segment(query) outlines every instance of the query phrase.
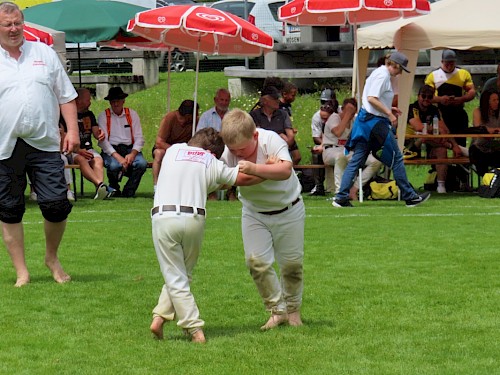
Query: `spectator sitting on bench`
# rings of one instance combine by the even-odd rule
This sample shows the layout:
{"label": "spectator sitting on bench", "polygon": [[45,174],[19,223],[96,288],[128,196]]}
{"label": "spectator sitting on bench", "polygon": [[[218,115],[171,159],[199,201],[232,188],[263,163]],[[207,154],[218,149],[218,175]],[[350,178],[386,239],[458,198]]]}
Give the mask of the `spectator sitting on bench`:
{"label": "spectator sitting on bench", "polygon": [[102,141],[105,137],[105,133],[99,127],[94,114],[89,108],[91,104],[91,95],[89,90],[85,88],[77,88],[78,97],[75,99],[77,108],[80,143],[78,151],[73,153],[70,158],[74,163],[79,165],[81,174],[88,180],[94,184],[97,189],[93,199],[104,199],[112,196],[115,190],[104,184],[104,165],[103,160],[99,153],[92,148],[92,134],[97,141]]}
{"label": "spectator sitting on bench", "polygon": [[[470,162],[475,165],[478,175],[483,176],[492,167],[500,167],[500,140],[497,138],[475,138],[469,149]],[[479,108],[476,108],[473,113],[473,124],[475,127],[484,126],[489,134],[500,133],[499,102],[499,94],[495,91],[484,91],[481,96]]]}
{"label": "spectator sitting on bench", "polygon": [[[147,166],[147,162],[144,158],[141,151],[145,143],[142,131],[141,123],[137,112],[128,108],[124,108],[125,99],[128,95],[119,87],[112,87],[104,99],[109,101],[111,107],[100,113],[98,120],[99,127],[105,132],[105,138],[98,143],[102,150],[101,154],[106,168],[110,187],[116,190],[113,196],[134,197],[142,177],[146,170]],[[124,187],[122,192],[119,184],[123,175],[127,176],[128,180]]]}
{"label": "spectator sitting on bench", "polygon": [[[424,122],[427,127],[426,132],[432,134],[432,125],[433,119],[436,115],[439,120],[439,134],[450,134],[449,130],[444,122],[441,118],[438,108],[432,105],[435,90],[432,86],[425,85],[420,88],[417,100],[409,106],[408,117],[408,125],[406,129],[406,134],[414,134],[424,131]],[[429,140],[425,140],[427,147],[427,152],[430,158],[437,159],[447,158],[447,149],[453,150],[455,158],[462,155],[462,150],[453,137],[445,138]],[[448,165],[444,164],[436,164],[437,182],[437,193],[446,193],[446,189],[445,185]],[[422,139],[411,139],[404,144],[411,151],[415,151],[420,153],[420,148],[422,143]]]}
{"label": "spectator sitting on bench", "polygon": [[[340,116],[337,112],[338,108],[338,103],[336,99],[328,102],[323,106],[333,106],[333,112],[326,122],[324,129],[322,146],[323,150],[322,157],[325,165],[334,166],[335,195],[339,192],[342,176],[349,160],[352,158],[352,151],[346,155],[344,147],[351,131],[352,122],[357,111],[357,101],[353,98],[346,98],[342,105],[343,110]],[[380,169],[381,163],[370,153],[364,163],[362,177],[362,184],[364,185],[376,175]],[[357,179],[350,191],[349,196],[351,200],[358,200],[357,194],[360,188]]]}
{"label": "spectator sitting on bench", "polygon": [[[182,143],[186,143],[192,138],[193,126],[193,118],[194,100],[184,100],[177,110],[172,111],[166,114],[161,121],[159,129],[156,138],[155,144],[152,150],[153,162],[153,183],[155,192],[162,161],[167,149],[173,144]],[[195,125],[198,123],[198,116],[199,106],[197,103],[196,115],[197,117]]]}

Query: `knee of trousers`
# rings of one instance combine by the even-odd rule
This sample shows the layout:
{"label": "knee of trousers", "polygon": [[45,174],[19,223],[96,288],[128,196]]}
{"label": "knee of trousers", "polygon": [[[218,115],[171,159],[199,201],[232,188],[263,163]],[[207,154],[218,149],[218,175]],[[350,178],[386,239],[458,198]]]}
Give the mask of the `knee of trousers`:
{"label": "knee of trousers", "polygon": [[288,262],[284,265],[282,265],[281,270],[282,277],[290,280],[294,280],[301,281],[303,277],[303,265],[302,261],[290,261],[292,262]]}
{"label": "knee of trousers", "polygon": [[268,263],[261,260],[262,259],[254,258],[250,258],[246,260],[246,263],[250,271],[250,273],[254,279],[257,278],[257,279],[267,272],[271,267],[272,269],[272,263]]}
{"label": "knee of trousers", "polygon": [[68,216],[72,209],[72,204],[66,199],[62,199],[64,200],[60,200],[48,202],[40,202],[39,205],[43,216],[47,221],[55,223],[61,222],[67,219]]}
{"label": "knee of trousers", "polygon": [[7,207],[7,206],[0,205],[0,220],[5,223],[10,224],[16,224],[21,222],[25,211],[25,209],[24,205],[16,205],[12,207],[12,206]]}

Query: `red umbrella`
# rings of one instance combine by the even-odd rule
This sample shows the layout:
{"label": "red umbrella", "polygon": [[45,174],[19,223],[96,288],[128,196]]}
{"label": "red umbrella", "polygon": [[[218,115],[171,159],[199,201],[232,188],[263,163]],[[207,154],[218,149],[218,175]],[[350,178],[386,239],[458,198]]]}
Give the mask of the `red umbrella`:
{"label": "red umbrella", "polygon": [[25,24],[24,27],[24,36],[27,41],[43,42],[44,43],[50,46],[52,46],[54,42],[53,38],[51,34],[38,28],[33,24]]}
{"label": "red umbrella", "polygon": [[[171,53],[173,48],[161,42],[156,42],[134,34],[126,35],[120,32],[113,40],[104,41],[99,43],[100,45],[119,49],[127,48],[131,50],[144,50],[148,51],[152,50],[159,51],[168,51],[168,62],[167,67],[168,71],[167,80],[167,112],[170,112],[170,84],[171,62]],[[127,26],[128,28],[132,28],[133,22],[135,20],[130,20]]]}
{"label": "red umbrella", "polygon": [[[234,15],[216,9],[203,6],[173,5],[137,13],[133,21],[129,23],[128,31],[154,41],[185,51],[197,52],[196,75],[194,98],[195,102],[193,120],[195,122],[199,65],[199,59],[200,53],[225,55],[259,56],[273,49],[273,38],[252,24]],[[193,133],[195,127],[193,122]]]}
{"label": "red umbrella", "polygon": [[357,25],[376,22],[394,20],[400,18],[430,13],[430,3],[426,0],[294,0],[279,8],[279,18],[291,24],[298,25],[324,26],[343,25],[350,24]]}
{"label": "red umbrella", "polygon": [[[426,14],[430,12],[430,5],[428,0],[294,0],[279,8],[278,13],[279,19],[295,25],[324,26],[345,25],[350,24],[354,25],[354,48],[357,52],[357,25],[385,21],[394,20],[403,17],[411,17]],[[359,78],[354,75],[355,81],[353,87],[359,84]],[[357,53],[355,56],[354,66],[357,66]],[[359,96],[359,86],[357,91]]]}

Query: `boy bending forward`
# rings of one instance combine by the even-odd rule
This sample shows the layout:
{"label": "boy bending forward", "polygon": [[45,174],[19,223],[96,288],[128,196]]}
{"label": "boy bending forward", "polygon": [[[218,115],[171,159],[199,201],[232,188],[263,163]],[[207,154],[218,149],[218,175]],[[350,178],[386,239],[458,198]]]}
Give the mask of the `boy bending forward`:
{"label": "boy bending forward", "polygon": [[154,207],[151,212],[152,218],[152,236],[157,256],[165,282],[157,305],[153,311],[153,319],[150,329],[158,339],[163,339],[163,323],[177,319],[177,325],[181,327],[190,335],[193,342],[204,343],[205,337],[202,329],[204,322],[200,317],[198,308],[190,289],[190,283],[193,269],[196,264],[201,248],[205,224],[206,213],[205,206],[208,193],[217,190],[222,185],[237,185],[262,181],[252,176],[246,176],[238,172],[238,168],[230,168],[217,159],[222,155],[224,148],[223,140],[213,128],[199,130],[188,143],[174,144],[167,150],[163,160],[154,197]]}

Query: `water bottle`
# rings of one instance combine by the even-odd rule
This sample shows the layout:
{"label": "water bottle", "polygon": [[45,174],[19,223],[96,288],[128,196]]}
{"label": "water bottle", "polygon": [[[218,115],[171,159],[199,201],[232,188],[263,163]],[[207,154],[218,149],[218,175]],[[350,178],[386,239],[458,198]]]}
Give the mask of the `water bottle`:
{"label": "water bottle", "polygon": [[434,135],[439,135],[439,130],[438,119],[437,115],[435,116],[434,116],[432,124],[433,134]]}
{"label": "water bottle", "polygon": [[425,159],[427,159],[427,153],[425,140],[422,140],[421,149],[421,157]]}
{"label": "water bottle", "polygon": [[427,134],[427,124],[425,121],[423,124],[422,134],[425,135]]}

